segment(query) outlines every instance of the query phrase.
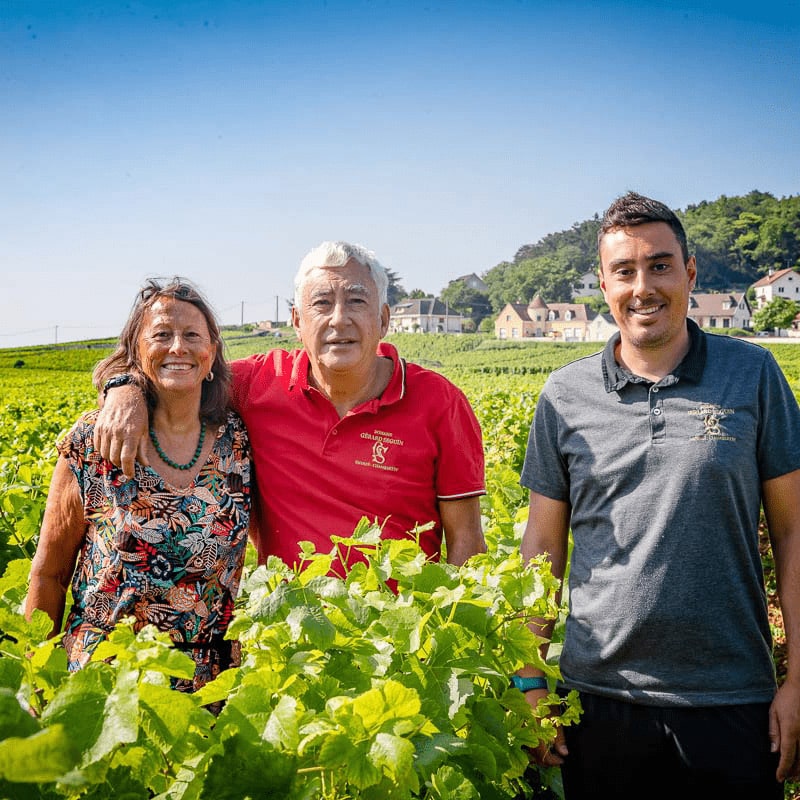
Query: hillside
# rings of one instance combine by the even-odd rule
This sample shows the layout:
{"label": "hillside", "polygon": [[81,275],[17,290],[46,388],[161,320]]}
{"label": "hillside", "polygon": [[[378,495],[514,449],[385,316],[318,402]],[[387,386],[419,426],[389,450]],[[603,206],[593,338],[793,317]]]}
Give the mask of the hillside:
{"label": "hillside", "polygon": [[[724,197],[675,210],[686,228],[690,251],[696,255],[698,263],[698,290],[706,292],[746,288],[772,269],[800,268],[800,194],[778,199],[771,194],[754,190],[744,196]],[[482,277],[488,286],[492,308],[495,313],[508,302],[527,302],[538,292],[549,302],[568,301],[572,284],[584,273],[597,268],[596,242],[601,219],[596,215],[592,219],[574,223],[569,230],[548,234],[536,243],[521,245],[512,262],[501,262],[487,271]]]}

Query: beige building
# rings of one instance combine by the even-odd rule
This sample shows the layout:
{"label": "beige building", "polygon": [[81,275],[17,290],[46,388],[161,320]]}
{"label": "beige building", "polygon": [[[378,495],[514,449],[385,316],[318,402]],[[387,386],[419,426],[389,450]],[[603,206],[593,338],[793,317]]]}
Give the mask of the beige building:
{"label": "beige building", "polygon": [[495,334],[498,339],[548,338],[559,341],[603,341],[609,337],[599,332],[600,338],[592,338],[594,331],[605,332],[606,320],[600,321],[593,330],[589,325],[598,315],[585,304],[575,303],[546,303],[537,294],[529,304],[507,303],[495,319]]}

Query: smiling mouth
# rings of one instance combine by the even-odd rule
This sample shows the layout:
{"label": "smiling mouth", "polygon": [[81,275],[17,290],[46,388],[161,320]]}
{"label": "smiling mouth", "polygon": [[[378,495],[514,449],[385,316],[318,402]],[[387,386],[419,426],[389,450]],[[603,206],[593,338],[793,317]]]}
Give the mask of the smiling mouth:
{"label": "smiling mouth", "polygon": [[664,306],[664,304],[654,304],[640,307],[633,307],[629,308],[629,312],[638,316],[649,316],[654,314],[661,310]]}
{"label": "smiling mouth", "polygon": [[161,368],[168,371],[172,371],[179,372],[188,371],[194,368],[193,365],[187,364],[163,364]]}

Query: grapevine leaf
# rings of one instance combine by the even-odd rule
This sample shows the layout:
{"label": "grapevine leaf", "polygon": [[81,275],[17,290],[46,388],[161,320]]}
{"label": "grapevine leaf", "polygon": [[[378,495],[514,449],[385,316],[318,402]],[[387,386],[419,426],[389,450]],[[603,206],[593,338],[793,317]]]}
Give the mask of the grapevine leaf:
{"label": "grapevine leaf", "polygon": [[64,682],[42,714],[42,721],[50,726],[61,725],[80,753],[85,754],[89,752],[102,732],[105,718],[107,700],[113,689],[113,668],[103,663],[90,663],[87,667],[71,675],[69,680]]}
{"label": "grapevine leaf", "polygon": [[54,781],[71,770],[80,760],[81,752],[62,725],[56,724],[28,737],[10,737],[0,742],[0,778],[14,782],[39,783]]}
{"label": "grapevine leaf", "polygon": [[394,643],[395,650],[401,653],[413,653],[419,650],[421,642],[421,635],[420,631],[423,618],[418,607],[412,606],[401,606],[386,610],[380,617],[380,624],[385,627]]}
{"label": "grapevine leaf", "polygon": [[[13,691],[5,686],[0,686],[0,741],[12,736],[27,737],[39,732],[40,727],[34,718],[21,707]],[[4,659],[0,661],[0,667],[6,660]]]}
{"label": "grapevine leaf", "polygon": [[361,789],[377,784],[381,779],[381,772],[369,759],[368,743],[364,742],[355,745],[348,734],[340,732],[328,736],[323,743],[319,753],[319,763],[329,769],[342,771],[348,782]]}
{"label": "grapevine leaf", "polygon": [[288,696],[284,696],[279,699],[278,703],[269,718],[263,732],[263,739],[278,748],[289,751],[297,749],[299,742],[298,719],[301,711],[295,698]]}
{"label": "grapevine leaf", "polygon": [[208,765],[200,800],[260,800],[264,798],[281,798],[290,796],[290,789],[296,770],[295,757],[277,752],[268,742],[252,741],[240,736],[234,736],[223,741],[223,752],[213,755]]}
{"label": "grapevine leaf", "polygon": [[401,787],[407,791],[416,792],[419,788],[419,782],[414,769],[414,745],[407,739],[386,733],[378,733],[370,748],[369,758],[373,765],[384,773],[394,785]]}
{"label": "grapevine leaf", "polygon": [[204,738],[211,726],[213,719],[210,713],[198,707],[198,702],[192,695],[170,689],[166,686],[142,682],[139,686],[142,728],[150,740],[157,744],[163,753],[167,754],[173,759],[182,760],[193,757],[204,746]]}
{"label": "grapevine leaf", "polygon": [[287,618],[287,622],[290,626],[296,638],[299,638],[301,634],[305,634],[314,646],[324,650],[333,644],[336,634],[336,629],[319,606],[304,606],[292,609]]}
{"label": "grapevine leaf", "polygon": [[480,794],[468,778],[460,771],[453,766],[447,765],[439,768],[431,778],[429,797],[433,800],[480,800]]}

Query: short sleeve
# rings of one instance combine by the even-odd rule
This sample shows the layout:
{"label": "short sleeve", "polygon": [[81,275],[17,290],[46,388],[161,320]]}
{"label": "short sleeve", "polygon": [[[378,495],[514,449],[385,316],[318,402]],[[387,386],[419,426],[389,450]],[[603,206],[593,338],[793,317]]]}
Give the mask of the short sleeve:
{"label": "short sleeve", "polygon": [[557,407],[557,393],[553,383],[549,378],[538,399],[530,432],[520,481],[521,485],[537,493],[554,500],[569,501],[570,484],[567,465],[560,452],[559,444],[560,432],[560,417]]}
{"label": "short sleeve", "polygon": [[769,351],[765,351],[765,357],[761,379],[759,383],[759,400],[760,412],[758,446],[758,460],[759,474],[762,481],[772,479],[796,470],[800,468],[800,407],[786,379],[774,357]]}
{"label": "short sleeve", "polygon": [[480,425],[472,408],[463,392],[453,385],[449,384],[451,394],[446,405],[446,412],[440,417],[438,426],[439,454],[436,476],[436,491],[438,500],[453,500],[485,494],[484,452]]}
{"label": "short sleeve", "polygon": [[247,402],[249,389],[255,364],[252,358],[240,359],[230,362],[232,376],[230,392],[231,406],[237,413],[241,414]]}

